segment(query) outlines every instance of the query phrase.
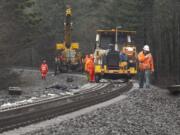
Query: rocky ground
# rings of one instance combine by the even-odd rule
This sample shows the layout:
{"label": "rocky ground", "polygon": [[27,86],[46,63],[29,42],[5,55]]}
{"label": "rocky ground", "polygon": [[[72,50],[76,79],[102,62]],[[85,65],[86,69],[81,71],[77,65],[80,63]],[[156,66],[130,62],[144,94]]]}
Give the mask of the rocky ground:
{"label": "rocky ground", "polygon": [[[41,124],[41,128],[36,128],[36,125],[32,130],[26,132],[23,128],[21,130],[24,132],[13,131],[13,134],[32,135],[180,135],[180,95],[171,95],[167,90],[158,88],[153,86],[149,89],[139,89],[137,84],[138,83],[134,82],[134,88],[129,92],[124,94],[124,98],[110,105],[86,112],[86,113],[57,122],[58,118],[51,120],[50,124],[46,125]],[[38,71],[25,70],[18,70],[19,74],[21,74],[21,81],[23,81],[23,85],[19,86],[22,88],[23,92],[21,96],[10,96],[7,91],[0,91],[0,104],[7,102],[13,102],[19,100],[27,99],[31,97],[37,97],[41,95],[46,95],[50,93],[58,94],[65,90],[67,91],[71,89],[80,87],[86,83],[86,79],[85,76],[79,75],[67,75],[63,74],[54,77],[52,73],[49,73],[46,81],[42,81],[40,78],[40,75]],[[60,84],[63,86],[62,89],[45,89],[55,84]],[[67,78],[73,78],[73,82],[67,82]],[[8,132],[2,134],[9,134]],[[12,134],[12,132],[9,133]]]}
{"label": "rocky ground", "polygon": [[24,135],[180,135],[180,95],[172,95],[166,90],[161,89],[156,87],[151,87],[151,89],[138,89],[137,85],[135,82],[133,89],[129,92],[124,95],[127,97],[111,105],[94,110],[80,116],[68,119],[64,121],[58,123],[56,118],[52,121],[50,125],[42,127],[38,129],[33,128],[32,132],[21,133]]}
{"label": "rocky ground", "polygon": [[[5,106],[15,102],[18,101],[23,101],[28,99],[37,98],[44,96],[48,96],[59,95],[63,93],[63,92],[67,92],[71,90],[72,89],[77,89],[79,88],[86,83],[87,83],[87,80],[85,76],[84,75],[72,74],[61,74],[57,76],[54,76],[52,72],[49,72],[46,80],[41,80],[41,76],[39,71],[37,70],[32,70],[28,69],[24,70],[22,69],[18,69],[14,71],[19,74],[22,84],[19,86],[22,90],[22,94],[19,96],[13,95],[9,95],[8,90],[1,90],[0,93],[0,106],[5,105]],[[58,84],[62,87],[58,89],[54,88],[49,88],[51,87]],[[71,82],[68,82],[67,80],[68,78],[72,78]]]}

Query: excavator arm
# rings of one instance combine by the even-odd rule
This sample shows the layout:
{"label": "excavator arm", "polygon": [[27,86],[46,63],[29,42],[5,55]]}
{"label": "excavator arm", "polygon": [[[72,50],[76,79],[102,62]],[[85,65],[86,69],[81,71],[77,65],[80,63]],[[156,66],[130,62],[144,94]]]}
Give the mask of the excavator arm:
{"label": "excavator arm", "polygon": [[68,47],[68,50],[71,46],[71,41],[72,43],[71,38],[72,33],[71,35],[72,31],[72,23],[71,19],[72,15],[72,10],[69,6],[66,10],[66,16],[64,24],[64,32],[65,30],[64,34],[65,32],[64,39],[64,43],[67,49]]}
{"label": "excavator arm", "polygon": [[58,56],[64,59],[59,59],[59,64],[56,64],[57,66],[56,70],[55,71],[55,74],[58,68],[61,72],[65,71],[68,72],[70,68],[72,70],[78,69],[82,69],[82,60],[81,53],[79,51],[79,43],[75,42],[72,42],[72,11],[71,7],[68,6],[66,9],[65,13],[64,26],[64,41],[61,43],[57,43],[56,46],[56,52]]}

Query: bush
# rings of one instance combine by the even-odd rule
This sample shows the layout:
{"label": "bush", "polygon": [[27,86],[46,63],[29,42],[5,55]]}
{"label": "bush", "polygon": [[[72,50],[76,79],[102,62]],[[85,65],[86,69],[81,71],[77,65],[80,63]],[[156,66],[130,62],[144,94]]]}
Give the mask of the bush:
{"label": "bush", "polygon": [[5,68],[1,69],[0,70],[0,91],[2,89],[6,89],[10,86],[16,86],[20,84],[20,82],[19,75],[17,73],[13,72],[8,69],[3,69]]}

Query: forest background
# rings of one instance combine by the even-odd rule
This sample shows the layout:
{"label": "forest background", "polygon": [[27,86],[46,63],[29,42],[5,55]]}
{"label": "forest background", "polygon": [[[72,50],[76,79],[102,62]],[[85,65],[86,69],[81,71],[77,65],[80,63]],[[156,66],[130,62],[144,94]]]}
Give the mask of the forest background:
{"label": "forest background", "polygon": [[21,66],[38,67],[43,59],[46,59],[51,68],[53,65],[55,50],[55,43],[63,41],[64,27],[63,29],[64,21],[64,12],[67,4],[71,5],[73,12],[73,40],[79,42],[82,51],[86,53],[92,52],[94,47],[96,29],[113,28],[120,25],[131,30],[136,30],[137,34],[136,38],[138,51],[139,50],[140,52],[144,44],[149,44],[153,55],[155,63],[155,72],[153,76],[154,83],[161,84],[180,83],[180,6],[180,2],[177,0],[1,0],[0,5],[0,79],[1,88],[14,84],[14,81],[17,76],[9,71],[7,67],[16,66]]}

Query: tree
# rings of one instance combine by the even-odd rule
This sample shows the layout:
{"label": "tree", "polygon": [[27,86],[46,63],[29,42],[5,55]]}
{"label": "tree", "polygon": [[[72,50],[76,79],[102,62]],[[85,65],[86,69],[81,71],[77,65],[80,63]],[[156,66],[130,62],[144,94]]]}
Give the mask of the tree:
{"label": "tree", "polygon": [[28,47],[28,42],[33,38],[29,36],[32,32],[34,33],[32,28],[35,26],[35,21],[38,21],[35,14],[31,11],[31,7],[33,6],[34,2],[30,0],[20,0],[16,1],[6,0],[1,0],[0,3],[0,10],[2,17],[1,15],[0,22],[0,55],[1,53],[0,68],[1,75],[0,79],[1,87],[7,86],[7,84],[8,84],[15,81],[17,79],[14,79],[15,75],[8,70],[7,67],[17,62],[17,55],[23,49]]}

